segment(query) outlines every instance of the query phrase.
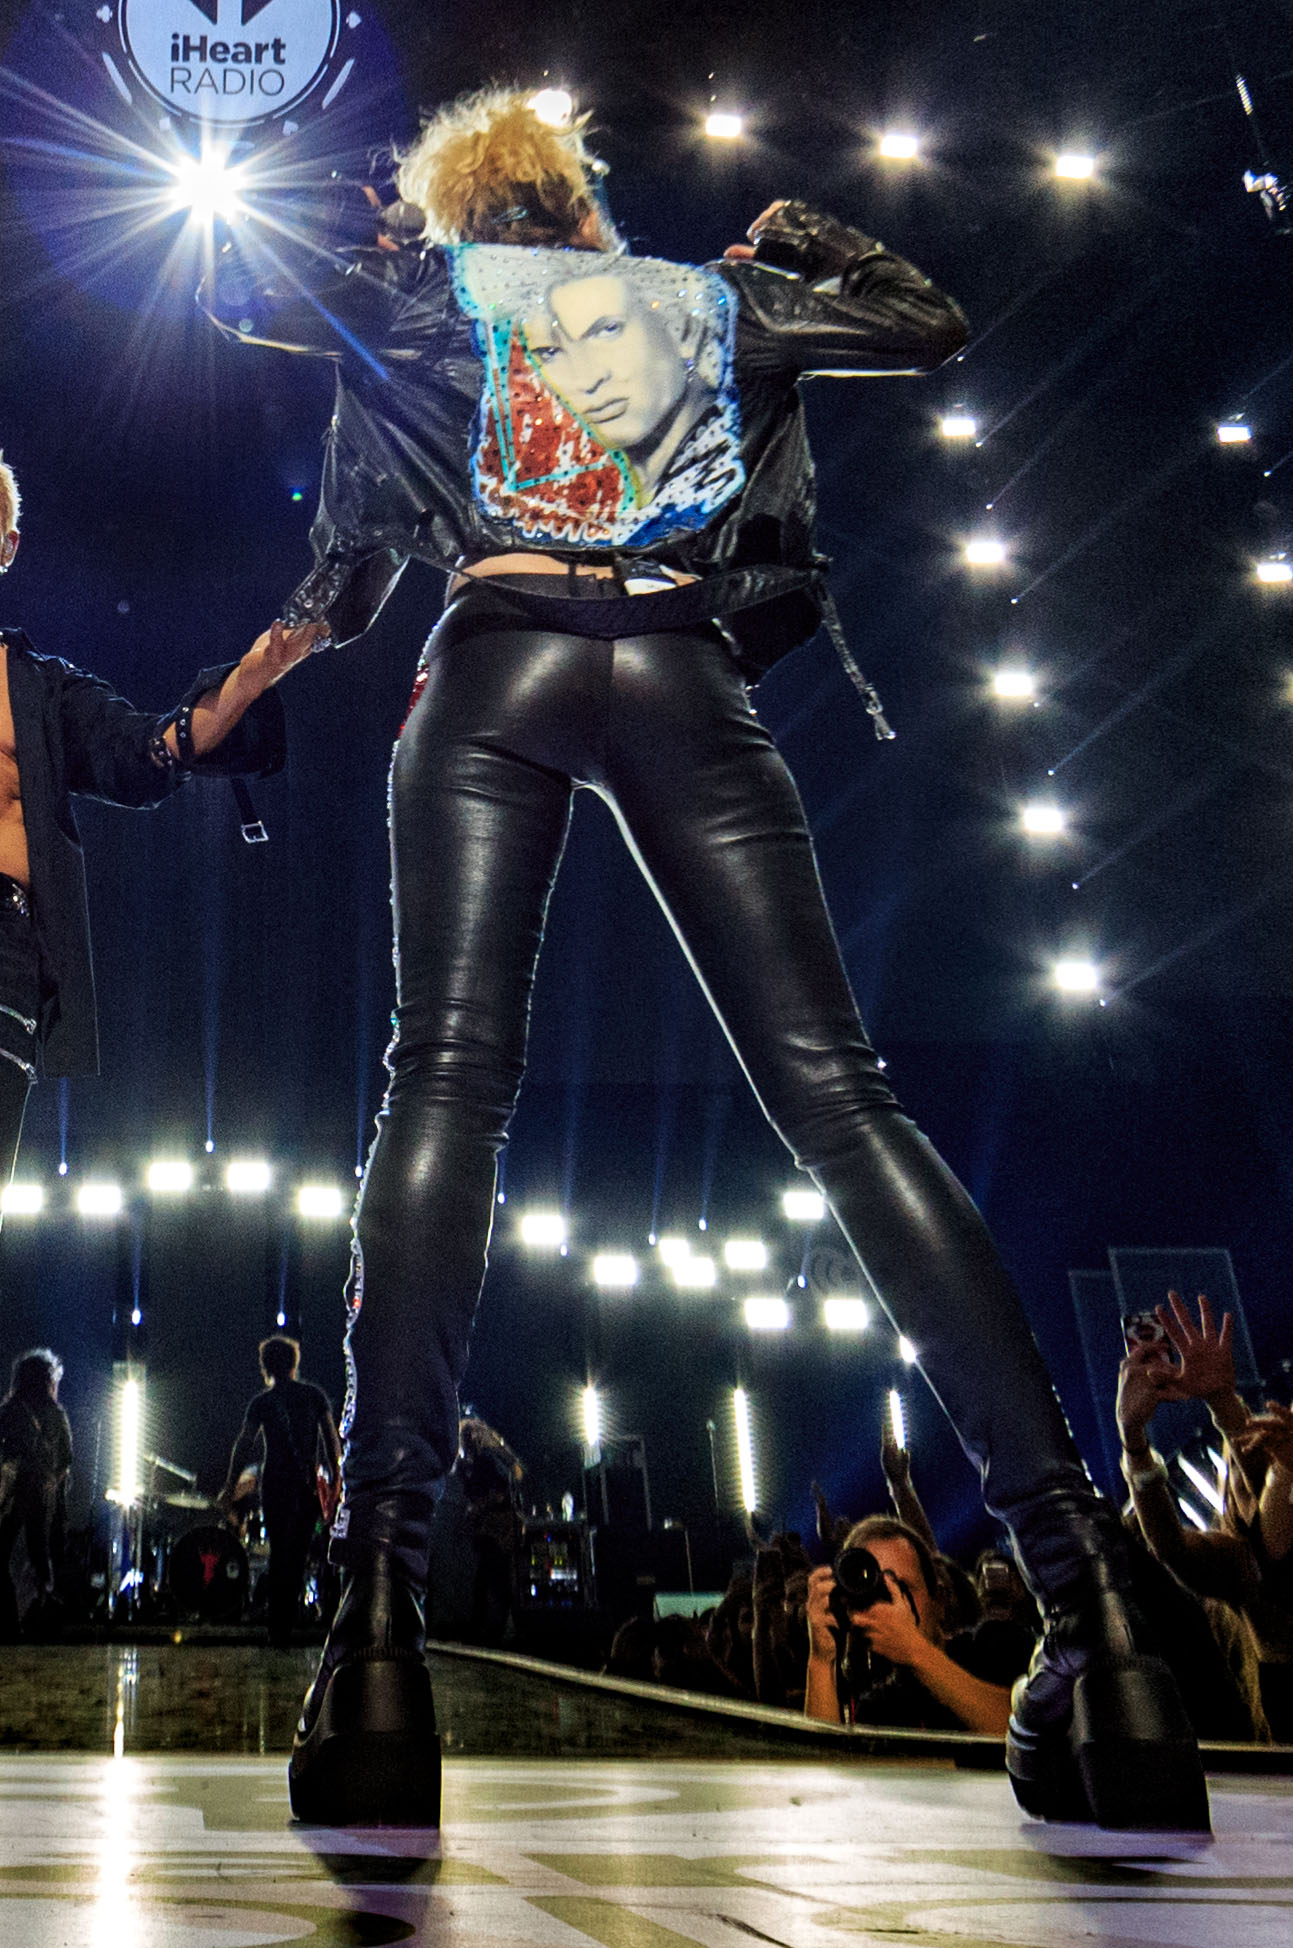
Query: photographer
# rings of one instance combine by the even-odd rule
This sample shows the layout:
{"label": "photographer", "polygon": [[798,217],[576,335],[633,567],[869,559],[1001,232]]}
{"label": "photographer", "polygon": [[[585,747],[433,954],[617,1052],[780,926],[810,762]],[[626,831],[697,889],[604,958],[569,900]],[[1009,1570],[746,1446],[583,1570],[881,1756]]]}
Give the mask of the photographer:
{"label": "photographer", "polygon": [[853,1526],[833,1567],[817,1567],[809,1578],[807,1613],[810,1645],[804,1715],[828,1722],[878,1723],[930,1729],[956,1729],[1005,1735],[1010,1715],[1010,1685],[978,1674],[974,1638],[967,1634],[943,1642],[943,1600],[934,1559],[922,1537],[902,1522],[874,1515]]}

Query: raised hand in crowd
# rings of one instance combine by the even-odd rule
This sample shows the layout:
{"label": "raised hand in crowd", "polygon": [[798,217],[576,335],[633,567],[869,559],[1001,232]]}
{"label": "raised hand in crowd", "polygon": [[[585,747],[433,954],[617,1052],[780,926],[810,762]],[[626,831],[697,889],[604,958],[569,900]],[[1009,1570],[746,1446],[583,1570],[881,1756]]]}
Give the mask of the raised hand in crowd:
{"label": "raised hand in crowd", "polygon": [[1180,1361],[1175,1376],[1182,1389],[1180,1397],[1200,1398],[1207,1404],[1220,1430],[1225,1434],[1245,1423],[1249,1413],[1237,1391],[1233,1353],[1234,1318],[1227,1312],[1223,1313],[1219,1329],[1206,1294],[1197,1295],[1197,1324],[1177,1291],[1168,1293],[1168,1305],[1156,1307],[1156,1315]]}
{"label": "raised hand in crowd", "polygon": [[1230,1447],[1250,1479],[1262,1474],[1259,1507],[1260,1545],[1268,1563],[1280,1563],[1293,1553],[1293,1409],[1269,1400],[1264,1413],[1251,1415],[1246,1425],[1230,1438]]}
{"label": "raised hand in crowd", "polygon": [[883,1425],[881,1439],[881,1464],[894,1508],[898,1518],[922,1536],[932,1553],[939,1554],[939,1546],[928,1518],[912,1482],[910,1453],[906,1448],[898,1445],[887,1418]]}

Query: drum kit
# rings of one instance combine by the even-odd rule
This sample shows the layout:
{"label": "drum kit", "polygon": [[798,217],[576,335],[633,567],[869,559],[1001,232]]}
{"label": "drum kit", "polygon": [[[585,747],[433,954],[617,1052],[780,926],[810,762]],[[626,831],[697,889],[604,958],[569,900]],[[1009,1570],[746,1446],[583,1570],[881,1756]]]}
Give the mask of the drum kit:
{"label": "drum kit", "polygon": [[189,1620],[222,1626],[240,1623],[248,1615],[269,1555],[260,1509],[258,1471],[250,1470],[240,1479],[228,1518],[217,1501],[197,1490],[197,1475],[158,1455],[143,1456],[147,1472],[143,1494],[128,1508],[113,1505],[106,1582],[108,1615],[115,1620],[167,1622]]}

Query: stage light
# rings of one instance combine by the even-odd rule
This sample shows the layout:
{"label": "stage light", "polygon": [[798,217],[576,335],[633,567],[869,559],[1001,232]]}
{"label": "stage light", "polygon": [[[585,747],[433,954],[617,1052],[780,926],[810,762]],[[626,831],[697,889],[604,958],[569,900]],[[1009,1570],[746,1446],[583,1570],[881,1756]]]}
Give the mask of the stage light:
{"label": "stage light", "polygon": [[58,1165],[58,1174],[62,1177],[66,1177],[68,1173],[68,1166],[67,1162],[64,1158]]}
{"label": "stage light", "polygon": [[905,1417],[901,1395],[897,1389],[890,1389],[888,1395],[888,1405],[890,1428],[894,1442],[899,1449],[905,1449],[907,1444],[906,1438]]}
{"label": "stage light", "polygon": [[1180,1454],[1176,1457],[1182,1470],[1208,1504],[1219,1514],[1224,1510],[1224,1497],[1215,1483],[1208,1478],[1206,1474],[1184,1455]]}
{"label": "stage light", "polygon": [[1004,543],[993,537],[982,536],[969,539],[964,545],[963,560],[968,567],[995,567],[1003,565],[1006,560],[1006,549]]}
{"label": "stage light", "polygon": [[194,1177],[193,1167],[188,1161],[179,1159],[157,1159],[148,1166],[146,1180],[149,1191],[160,1195],[177,1195],[185,1193],[191,1189]]}
{"label": "stage light", "polygon": [[1069,994],[1091,994],[1096,992],[1100,984],[1099,969],[1088,959],[1072,956],[1062,958],[1054,963],[1052,972],[1055,985],[1061,992]]}
{"label": "stage light", "polygon": [[717,1274],[714,1260],[708,1256],[688,1257],[675,1260],[670,1269],[676,1286],[683,1290],[697,1290],[713,1288],[716,1284]]}
{"label": "stage light", "polygon": [[603,1289],[626,1289],[636,1286],[639,1276],[639,1268],[636,1260],[631,1254],[620,1252],[604,1252],[594,1255],[592,1262],[592,1274],[595,1285]]}
{"label": "stage light", "polygon": [[760,1240],[730,1239],[725,1242],[723,1249],[724,1260],[729,1269],[736,1271],[763,1271],[768,1262],[767,1246]]}
{"label": "stage light", "polygon": [[1256,578],[1259,583],[1275,585],[1293,583],[1293,566],[1281,555],[1264,560],[1256,564]]}
{"label": "stage light", "polygon": [[317,1220],[335,1220],[343,1214],[343,1199],[341,1190],[336,1185],[304,1184],[297,1188],[297,1210],[301,1217]]}
{"label": "stage light", "polygon": [[45,1207],[45,1193],[43,1187],[38,1183],[14,1181],[8,1184],[0,1195],[0,1214],[37,1214]]}
{"label": "stage light", "polygon": [[977,434],[977,420],[961,408],[956,408],[942,415],[938,427],[943,438],[949,440],[974,440]]}
{"label": "stage light", "polygon": [[280,1329],[286,1326],[286,1318],[285,1313],[280,1310],[276,1315],[276,1324]]}
{"label": "stage light", "polygon": [[122,1384],[117,1401],[118,1457],[118,1477],[116,1485],[108,1491],[108,1498],[128,1509],[138,1500],[140,1493],[138,1474],[143,1403],[141,1381],[128,1377]]}
{"label": "stage light", "polygon": [[819,1191],[791,1188],[782,1193],[782,1206],[785,1217],[793,1222],[816,1223],[822,1220],[825,1214],[825,1202]]}
{"label": "stage light", "polygon": [[1252,436],[1250,425],[1238,420],[1230,420],[1218,423],[1216,429],[1216,437],[1219,444],[1238,444],[1251,442]]}
{"label": "stage light", "polygon": [[601,1407],[598,1390],[591,1383],[582,1389],[581,1401],[584,1444],[590,1448],[596,1448],[600,1443],[602,1435],[602,1424]]}
{"label": "stage light", "polygon": [[751,1424],[748,1398],[745,1389],[738,1387],[733,1390],[733,1410],[739,1469],[742,1505],[747,1512],[753,1513],[757,1507],[757,1501]]}
{"label": "stage light", "polygon": [[919,140],[914,134],[892,131],[882,136],[878,145],[878,153],[883,158],[897,160],[912,160],[917,158],[919,150]]}
{"label": "stage light", "polygon": [[87,1182],[80,1186],[76,1195],[77,1212],[85,1216],[107,1217],[119,1214],[123,1204],[123,1195],[119,1185],[105,1182]]}
{"label": "stage light", "polygon": [[705,133],[709,138],[719,140],[736,140],[742,136],[744,127],[743,116],[734,112],[713,110],[707,114],[705,122]]}
{"label": "stage light", "polygon": [[783,1330],[789,1327],[791,1320],[790,1309],[784,1298],[774,1295],[748,1296],[744,1302],[744,1315],[747,1326],[754,1331]]}
{"label": "stage light", "polygon": [[681,1236],[669,1235],[660,1238],[656,1248],[659,1257],[664,1264],[671,1267],[690,1257],[690,1242]]}
{"label": "stage light", "polygon": [[523,1244],[534,1249],[559,1250],[567,1243],[567,1233],[565,1219],[559,1212],[543,1211],[533,1211],[523,1214],[520,1220],[520,1234]]}
{"label": "stage light", "polygon": [[208,224],[217,218],[231,222],[241,211],[240,193],[244,185],[244,171],[230,167],[226,152],[211,147],[196,157],[184,155],[173,166],[172,208],[187,209],[192,220]]}
{"label": "stage light", "polygon": [[846,1333],[858,1333],[866,1330],[870,1322],[870,1310],[865,1300],[849,1297],[831,1297],[823,1301],[823,1322],[828,1331]]}
{"label": "stage light", "polygon": [[559,128],[568,126],[573,116],[574,102],[570,93],[562,88],[547,87],[540,90],[529,98],[528,106],[540,121],[550,126]]}
{"label": "stage light", "polygon": [[132,1310],[130,1317],[132,1326],[137,1327],[141,1325],[142,1321],[142,1310],[136,1305]]}
{"label": "stage light", "polygon": [[993,673],[991,686],[993,695],[1000,699],[1010,701],[1033,701],[1036,689],[1035,680],[1030,671],[1016,667],[1003,667]]}
{"label": "stage light", "polygon": [[1093,179],[1095,172],[1096,164],[1094,156],[1080,152],[1062,152],[1055,157],[1054,170],[1055,176],[1060,179],[1077,181]]}
{"label": "stage light", "polygon": [[918,1357],[916,1349],[910,1339],[905,1335],[899,1335],[898,1342],[898,1349],[899,1355],[904,1364],[911,1365],[916,1363]]}
{"label": "stage light", "polygon": [[272,1173],[268,1162],[258,1159],[232,1159],[225,1170],[225,1181],[228,1191],[237,1195],[256,1195],[268,1192],[272,1179]]}
{"label": "stage light", "polygon": [[208,1138],[205,1142],[204,1148],[207,1155],[213,1154],[215,1147],[214,1139]]}
{"label": "stage light", "polygon": [[1066,829],[1066,815],[1061,807],[1050,801],[1034,801],[1023,805],[1019,819],[1023,830],[1029,837],[1053,837],[1063,834]]}

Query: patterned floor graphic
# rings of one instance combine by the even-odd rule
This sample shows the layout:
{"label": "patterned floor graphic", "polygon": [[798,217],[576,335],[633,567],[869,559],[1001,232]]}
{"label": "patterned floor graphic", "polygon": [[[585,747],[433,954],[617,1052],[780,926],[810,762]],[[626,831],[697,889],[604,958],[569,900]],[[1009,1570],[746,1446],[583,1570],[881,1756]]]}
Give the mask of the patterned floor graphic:
{"label": "patterned floor graphic", "polygon": [[443,1948],[753,1948],[987,1948],[1091,1948],[1286,1948],[1293,1932],[1293,1786],[1279,1781],[1213,1782],[1214,1840],[1043,1827],[1019,1819],[1005,1780],[935,1765],[457,1761],[446,1766],[444,1835],[310,1831],[289,1824],[282,1760],[234,1757],[59,1757],[25,1753],[0,1758],[0,1948],[250,1948],[293,1941],[342,1948],[415,1941]]}

